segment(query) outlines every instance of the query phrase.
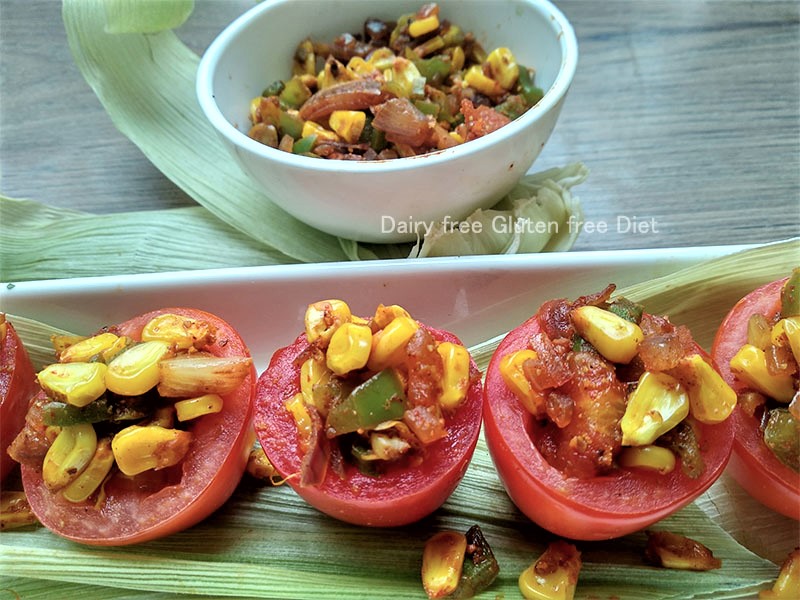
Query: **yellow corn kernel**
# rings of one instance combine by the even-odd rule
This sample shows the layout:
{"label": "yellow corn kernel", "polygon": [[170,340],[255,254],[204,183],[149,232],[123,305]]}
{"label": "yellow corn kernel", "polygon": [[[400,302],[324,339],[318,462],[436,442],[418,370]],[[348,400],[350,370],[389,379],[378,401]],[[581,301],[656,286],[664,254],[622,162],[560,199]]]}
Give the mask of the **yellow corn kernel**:
{"label": "yellow corn kernel", "polygon": [[535,415],[543,414],[545,403],[545,399],[543,395],[532,387],[523,370],[523,364],[530,359],[535,360],[539,357],[536,352],[531,349],[524,349],[504,355],[501,359],[499,366],[500,373],[506,385],[520,401],[528,412]]}
{"label": "yellow corn kernel", "polygon": [[645,559],[652,564],[663,568],[697,571],[706,571],[720,568],[722,563],[718,558],[714,557],[712,551],[700,542],[686,536],[666,531],[647,531],[647,543],[644,553]]}
{"label": "yellow corn kernel", "polygon": [[457,587],[461,577],[467,546],[466,535],[453,531],[442,531],[431,537],[424,546],[421,573],[423,587],[429,598],[439,598],[444,597],[453,592]]}
{"label": "yellow corn kernel", "polygon": [[451,342],[442,342],[436,348],[443,361],[443,370],[442,393],[439,399],[439,404],[445,409],[454,409],[466,398],[470,382],[470,355],[465,347]]}
{"label": "yellow corn kernel", "polygon": [[788,556],[781,565],[780,570],[772,588],[768,590],[763,590],[759,592],[758,600],[796,600],[800,594],[800,548],[795,548]]}
{"label": "yellow corn kernel", "polygon": [[87,336],[56,335],[55,335],[53,335],[49,338],[54,349],[56,356],[60,356],[68,347],[85,339],[87,339]]}
{"label": "yellow corn kernel", "polygon": [[676,458],[673,452],[666,448],[654,445],[643,445],[643,446],[624,447],[619,455],[619,465],[625,468],[641,468],[656,471],[662,474],[666,474],[672,472],[676,465]]}
{"label": "yellow corn kernel", "polygon": [[380,371],[390,366],[398,366],[406,360],[406,345],[419,327],[418,323],[410,317],[404,316],[397,316],[382,329],[378,331],[372,336],[370,356],[367,365],[371,371]]}
{"label": "yellow corn kernel", "polygon": [[178,421],[182,422],[210,414],[219,413],[223,407],[223,399],[217,394],[206,394],[204,395],[179,401],[174,404]]}
{"label": "yellow corn kernel", "polygon": [[4,490],[0,492],[0,531],[26,526],[37,522],[35,515],[31,509],[24,491],[8,491]]}
{"label": "yellow corn kernel", "polygon": [[579,573],[582,566],[580,553],[575,546],[560,539],[551,543],[539,559],[522,572],[518,579],[518,585],[523,597],[529,600],[573,600]]}
{"label": "yellow corn kernel", "polygon": [[644,339],[643,332],[637,324],[626,320],[611,312],[594,306],[583,306],[571,311],[572,322],[578,333],[585,339],[604,357],[613,363],[627,364],[636,356],[640,342]]}
{"label": "yellow corn kernel", "polygon": [[334,374],[341,375],[365,367],[369,358],[372,345],[372,333],[369,326],[352,323],[345,323],[336,330],[331,338],[326,354],[326,365]]}
{"label": "yellow corn kernel", "polygon": [[97,445],[97,439],[95,431],[90,423],[63,427],[45,455],[42,467],[42,475],[45,485],[51,490],[59,490],[71,482],[87,467],[95,453]]}
{"label": "yellow corn kernel", "polygon": [[768,371],[764,351],[750,344],[745,344],[730,361],[731,370],[738,379],[754,389],[781,402],[791,402],[795,392],[791,375],[780,374],[774,375]]}
{"label": "yellow corn kernel", "polygon": [[678,376],[688,393],[691,415],[700,422],[707,424],[714,424],[724,421],[731,413],[736,406],[737,394],[724,380],[716,370],[699,355],[695,354],[681,360],[677,371]]}
{"label": "yellow corn kernel", "polygon": [[511,90],[517,82],[519,75],[519,67],[513,54],[507,47],[499,47],[494,50],[488,55],[487,60],[491,77],[501,86],[506,90]]}
{"label": "yellow corn kernel", "polygon": [[261,95],[256,97],[252,98],[250,102],[249,113],[251,123],[255,124],[261,122],[260,108],[261,100]]}
{"label": "yellow corn kernel", "polygon": [[636,389],[629,395],[625,412],[620,423],[622,431],[622,445],[627,446],[638,446],[651,444],[660,436],[674,427],[689,415],[689,402],[688,395],[679,381],[673,377],[664,373],[645,372],[639,379]]}
{"label": "yellow corn kernel", "polygon": [[105,378],[107,388],[114,393],[131,396],[142,394],[150,390],[158,384],[160,375],[159,362],[171,354],[171,344],[164,341],[153,340],[136,344],[117,356],[109,363]]}
{"label": "yellow corn kernel", "polygon": [[314,358],[309,358],[301,365],[300,380],[301,393],[306,404],[314,406],[319,410],[325,411],[325,407],[317,405],[316,398],[314,391],[315,386],[324,385],[331,380],[332,373],[327,367],[324,361],[318,360]]}
{"label": "yellow corn kernel", "polygon": [[107,366],[102,363],[75,362],[50,365],[37,374],[37,379],[42,388],[51,398],[68,403],[77,407],[85,406],[102,395],[106,390],[105,377],[107,373]]}
{"label": "yellow corn kernel", "polygon": [[149,426],[132,425],[123,429],[116,434],[112,441],[112,449],[117,466],[125,475],[132,476],[152,469],[156,470],[179,464],[188,451],[193,435],[187,431],[165,428],[153,425]]}
{"label": "yellow corn kernel", "polygon": [[302,393],[293,395],[290,399],[286,401],[285,406],[292,416],[296,424],[300,441],[302,446],[307,447],[312,438],[314,430],[313,424],[304,400]]}
{"label": "yellow corn kernel", "polygon": [[133,344],[133,340],[126,336],[119,336],[115,342],[102,352],[100,357],[104,363],[108,364],[120,353],[128,347]]}
{"label": "yellow corn kernel", "polygon": [[203,348],[213,341],[214,331],[210,323],[171,313],[165,313],[155,317],[148,322],[143,329],[141,335],[142,341],[163,341],[174,345],[177,350],[187,350],[193,347],[199,349]]}
{"label": "yellow corn kernel", "polygon": [[262,480],[266,480],[275,485],[279,485],[282,481],[281,476],[269,460],[263,449],[259,444],[250,449],[247,462],[246,470],[251,476]]}
{"label": "yellow corn kernel", "polygon": [[5,340],[7,333],[8,326],[7,326],[5,313],[0,313],[0,344]]}
{"label": "yellow corn kernel", "polygon": [[101,334],[79,341],[71,345],[58,355],[59,362],[63,363],[82,362],[88,362],[92,359],[99,356],[102,357],[103,353],[115,345],[119,337],[109,331]]}
{"label": "yellow corn kernel", "polygon": [[460,45],[453,47],[452,51],[451,60],[450,73],[456,73],[462,70],[466,59],[465,54],[463,49]]}
{"label": "yellow corn kernel", "polygon": [[408,29],[409,35],[413,38],[419,37],[436,30],[440,24],[438,16],[434,14],[424,18],[413,20],[409,25]]}
{"label": "yellow corn kernel", "polygon": [[784,346],[788,344],[796,361],[800,364],[800,317],[788,317],[778,321],[778,323],[772,328],[771,337],[772,344],[776,346]]}
{"label": "yellow corn kernel", "polygon": [[398,317],[404,317],[411,318],[411,314],[402,307],[398,305],[388,305],[379,304],[373,316],[373,324],[379,329],[383,329],[394,319]]}
{"label": "yellow corn kernel", "polygon": [[309,305],[305,313],[304,322],[307,339],[309,343],[318,343],[322,348],[326,347],[336,329],[344,323],[350,322],[352,316],[349,306],[341,300],[332,299],[316,302]]}
{"label": "yellow corn kernel", "polygon": [[480,65],[474,65],[467,70],[464,76],[464,83],[468,86],[488,96],[498,96],[506,92],[499,83],[486,75]]}
{"label": "yellow corn kernel", "polygon": [[458,132],[454,131],[451,131],[447,133],[452,139],[456,141],[457,144],[462,144],[466,141],[464,139]]}
{"label": "yellow corn kernel", "polygon": [[356,143],[359,139],[363,131],[366,121],[366,115],[363,111],[347,110],[337,110],[332,112],[329,118],[329,123],[334,132],[348,143]]}
{"label": "yellow corn kernel", "polygon": [[333,131],[327,129],[314,121],[306,120],[303,125],[301,137],[305,138],[312,135],[316,135],[317,139],[316,143],[323,141],[330,141],[332,142],[341,141],[341,138]]}
{"label": "yellow corn kernel", "polygon": [[91,496],[101,486],[114,464],[114,456],[111,449],[111,443],[109,438],[103,438],[97,442],[96,449],[89,463],[82,473],[63,489],[62,494],[66,500],[75,503],[82,502]]}
{"label": "yellow corn kernel", "polygon": [[165,428],[173,428],[175,423],[175,407],[174,406],[161,406],[154,411],[151,417],[144,422],[140,422],[139,424],[148,426],[155,425]]}
{"label": "yellow corn kernel", "polygon": [[353,56],[348,62],[346,66],[348,70],[360,76],[367,75],[375,72],[375,68],[362,57],[358,56]]}

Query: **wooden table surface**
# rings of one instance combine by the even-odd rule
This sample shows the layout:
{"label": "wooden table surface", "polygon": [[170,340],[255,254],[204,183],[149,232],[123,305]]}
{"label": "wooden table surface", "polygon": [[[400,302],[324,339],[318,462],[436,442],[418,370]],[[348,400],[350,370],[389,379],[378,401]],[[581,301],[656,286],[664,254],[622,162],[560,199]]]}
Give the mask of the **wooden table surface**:
{"label": "wooden table surface", "polygon": [[[558,5],[575,26],[580,48],[579,68],[557,127],[533,170],[583,161],[591,171],[589,179],[574,190],[581,200],[589,227],[608,228],[606,233],[583,231],[575,248],[583,250],[768,242],[800,234],[800,68],[799,4],[795,1],[683,0],[559,0]],[[0,123],[0,193],[93,212],[112,212],[188,205],[194,202],[165,178],[115,127],[71,60],[57,0],[0,0],[0,55],[2,79]],[[199,54],[231,19],[255,4],[255,0],[198,0],[193,15],[177,32]],[[636,230],[627,226],[633,222],[646,225]]]}

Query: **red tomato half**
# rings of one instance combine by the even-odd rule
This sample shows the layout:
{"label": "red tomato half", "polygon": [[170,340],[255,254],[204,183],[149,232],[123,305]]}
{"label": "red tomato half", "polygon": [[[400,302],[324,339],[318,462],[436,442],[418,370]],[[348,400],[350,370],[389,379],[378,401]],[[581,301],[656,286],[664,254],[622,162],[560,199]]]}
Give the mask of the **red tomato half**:
{"label": "red tomato half", "polygon": [[[735,480],[752,496],[768,507],[789,517],[800,520],[800,475],[779,461],[763,441],[763,436],[757,420],[737,406],[733,416],[735,427],[735,439],[729,469]],[[761,314],[770,319],[780,312],[781,303],[780,294],[786,278],[765,285],[748,294],[734,306],[719,328],[712,347],[712,355],[719,366],[722,377],[738,392],[745,387],[736,379],[730,370],[730,360],[747,341],[747,329],[750,315]]]}
{"label": "red tomato half", "polygon": [[715,426],[701,425],[701,452],[706,466],[703,472],[696,480],[685,476],[678,465],[670,474],[662,475],[642,469],[619,469],[611,474],[585,479],[568,477],[547,462],[532,441],[538,427],[534,418],[520,403],[504,382],[499,370],[500,359],[506,354],[527,347],[531,336],[541,331],[539,320],[534,316],[507,335],[493,355],[486,374],[484,393],[484,435],[496,468],[510,498],[525,515],[542,527],[562,537],[581,540],[597,540],[615,538],[641,529],[673,513],[691,502],[711,485],[723,471],[731,452],[732,428],[730,418]]}
{"label": "red tomato half", "polygon": [[0,342],[0,454],[0,482],[5,479],[16,464],[5,451],[24,425],[28,403],[38,389],[33,366],[21,341],[11,323],[5,322],[6,334]]}
{"label": "red tomato half", "polygon": [[[255,388],[256,374],[254,367],[236,391],[223,396],[223,407],[220,413],[204,415],[189,427],[193,435],[191,447],[178,467],[149,472],[152,476],[144,486],[140,480],[115,475],[105,483],[106,500],[101,507],[96,508],[86,503],[72,504],[57,492],[52,492],[45,486],[40,469],[22,465],[23,485],[31,507],[42,524],[63,537],[86,544],[106,546],[132,544],[160,538],[185,529],[203,520],[223,504],[231,495],[242,477],[254,439],[252,432],[252,398]],[[237,332],[219,317],[196,309],[170,308],[141,315],[110,329],[114,333],[140,340],[143,327],[158,314],[171,313],[209,322],[216,328],[215,342],[205,350],[217,356],[249,356],[249,350]]]}
{"label": "red tomato half", "polygon": [[[345,478],[341,479],[329,469],[321,486],[302,486],[292,477],[287,482],[306,502],[328,515],[353,524],[381,527],[399,526],[414,522],[426,516],[443,504],[463,477],[476,446],[481,424],[481,382],[475,376],[466,398],[455,413],[446,418],[447,436],[425,447],[424,459],[419,465],[402,468],[390,467],[379,478],[363,474],[353,464],[345,463]],[[254,419],[257,436],[273,466],[284,478],[300,472],[302,455],[295,421],[284,405],[286,400],[300,391],[300,365],[297,359],[308,351],[309,345],[303,333],[289,346],[278,350],[273,356],[267,370],[260,376],[257,388]],[[453,334],[425,327],[438,340],[461,344]],[[477,367],[472,361],[472,369],[477,374]]]}

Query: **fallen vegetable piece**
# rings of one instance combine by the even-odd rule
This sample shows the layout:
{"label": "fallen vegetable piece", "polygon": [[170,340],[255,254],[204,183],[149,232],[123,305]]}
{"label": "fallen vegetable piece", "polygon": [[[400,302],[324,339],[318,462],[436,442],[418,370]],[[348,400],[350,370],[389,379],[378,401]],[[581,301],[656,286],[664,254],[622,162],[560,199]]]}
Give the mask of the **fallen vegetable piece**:
{"label": "fallen vegetable piece", "polygon": [[453,531],[444,531],[435,535],[426,542],[423,555],[422,574],[423,586],[429,598],[448,598],[453,599],[474,597],[491,586],[499,573],[499,565],[479,526],[475,524],[464,534]]}
{"label": "fallen vegetable piece", "polygon": [[305,331],[290,346],[277,350],[259,381],[255,410],[256,433],[272,465],[302,498],[323,512],[344,521],[369,526],[394,526],[414,522],[438,508],[458,484],[474,451],[480,427],[480,374],[467,351],[454,335],[419,324],[401,307],[379,305],[370,318],[357,317],[343,300],[332,299],[311,303],[305,311]]}
{"label": "fallen vegetable piece", "polygon": [[31,509],[24,492],[3,490],[0,494],[0,531],[4,531],[33,524],[37,522],[36,517]]}
{"label": "fallen vegetable piece", "polygon": [[[43,525],[57,534],[77,542],[94,545],[125,545],[156,539],[186,528],[207,517],[230,496],[245,470],[247,451],[253,444],[251,399],[257,378],[248,350],[238,333],[220,318],[196,309],[177,308],[146,313],[118,325],[107,327],[94,336],[68,342],[63,337],[54,341],[60,357],[70,362],[51,364],[38,376],[44,387],[29,406],[24,427],[8,451],[21,465],[22,481],[31,509]],[[126,339],[123,349],[109,353],[105,351],[116,346],[115,339]],[[84,393],[88,380],[91,393]]]}
{"label": "fallen vegetable piece", "polygon": [[521,573],[518,582],[520,591],[526,600],[573,600],[577,585],[579,574],[582,567],[581,554],[575,546],[563,540],[557,540],[550,543],[544,553],[529,567]]}
{"label": "fallen vegetable piece", "polygon": [[759,592],[759,600],[795,600],[800,597],[800,548],[795,548],[782,563],[778,576],[771,590],[764,590]]}
{"label": "fallen vegetable piece", "polygon": [[706,571],[721,568],[722,561],[714,557],[712,551],[701,543],[682,535],[664,531],[647,531],[647,545],[644,552],[645,559],[653,565],[665,568],[698,571]]}

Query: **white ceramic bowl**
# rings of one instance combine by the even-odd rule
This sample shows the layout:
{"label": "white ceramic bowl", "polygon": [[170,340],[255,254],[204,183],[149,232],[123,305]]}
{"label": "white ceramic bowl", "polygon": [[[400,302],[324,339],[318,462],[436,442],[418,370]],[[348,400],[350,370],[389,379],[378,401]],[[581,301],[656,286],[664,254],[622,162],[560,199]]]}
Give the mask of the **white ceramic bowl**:
{"label": "white ceramic bowl", "polygon": [[478,208],[487,208],[508,193],[533,164],[554,128],[577,65],[578,51],[574,31],[564,15],[547,0],[438,0],[442,17],[473,33],[488,51],[499,46],[509,46],[519,63],[536,69],[536,84],[546,91],[544,98],[524,115],[489,135],[452,148],[410,158],[367,162],[316,159],[280,151],[251,140],[246,134],[250,124],[248,116],[250,101],[274,80],[289,78],[293,53],[301,39],[330,40],[344,32],[360,32],[366,17],[394,20],[402,14],[417,11],[424,0],[265,0],[230,24],[208,47],[198,67],[197,94],[202,109],[245,170],[261,185],[266,197],[300,220],[332,235],[368,242],[402,242],[417,238],[407,231],[448,218],[456,222]]}

